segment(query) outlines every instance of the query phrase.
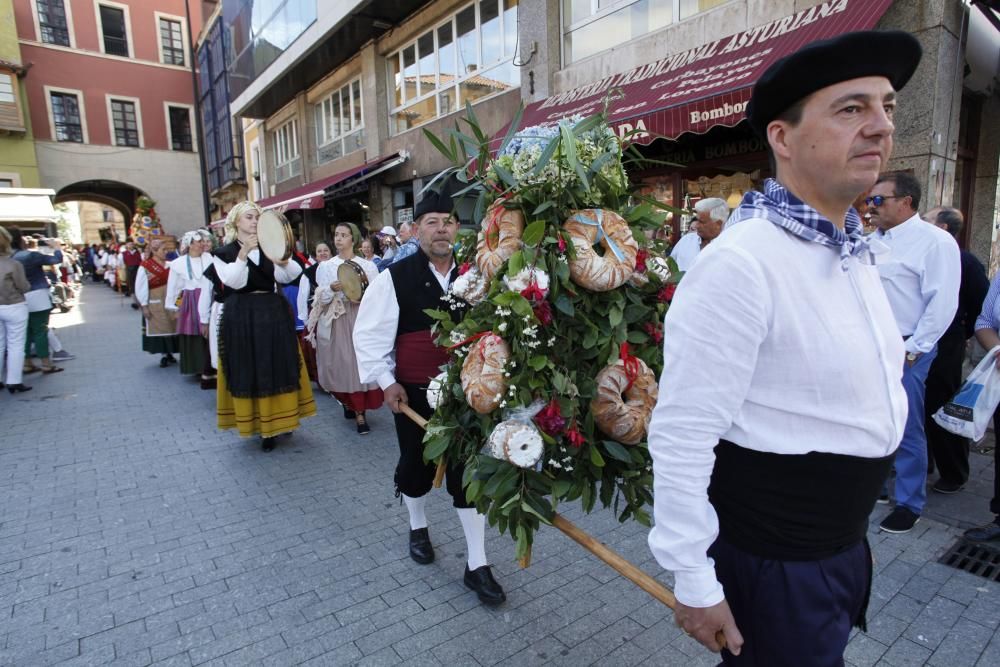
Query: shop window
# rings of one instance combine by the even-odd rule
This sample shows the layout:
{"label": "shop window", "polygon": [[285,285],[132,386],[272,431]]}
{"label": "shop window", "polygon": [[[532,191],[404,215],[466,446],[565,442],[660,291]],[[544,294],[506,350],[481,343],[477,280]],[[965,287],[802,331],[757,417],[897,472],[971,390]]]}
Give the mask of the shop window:
{"label": "shop window", "polygon": [[583,59],[713,8],[731,0],[563,0],[562,6],[563,40],[563,57],[566,64]]}
{"label": "shop window", "polygon": [[126,12],[124,8],[100,4],[99,9],[100,26],[102,34],[104,54],[129,57],[129,48]]}
{"label": "shop window", "polygon": [[298,124],[295,118],[276,129],[272,136],[273,148],[275,159],[275,182],[280,182],[301,174],[301,161],[299,157],[298,132]]}
{"label": "shop window", "polygon": [[363,113],[360,79],[356,79],[332,93],[315,106],[316,122],[317,163],[322,164],[357,150],[364,148],[364,136]]}
{"label": "shop window", "polygon": [[72,93],[52,92],[50,96],[54,134],[56,141],[83,143],[84,139],[79,99],[77,95]]}
{"label": "shop window", "polygon": [[390,118],[392,133],[401,132],[457,110],[468,101],[472,102],[520,86],[520,71],[513,64],[517,41],[517,0],[479,0],[462,8],[442,22],[387,58],[389,83],[392,90]]}
{"label": "shop window", "polygon": [[397,227],[403,223],[413,221],[413,215],[414,197],[412,184],[408,183],[400,187],[393,188],[392,192],[393,204],[393,218],[394,222]]}
{"label": "shop window", "polygon": [[193,142],[191,126],[191,111],[189,107],[168,106],[168,111],[171,149],[177,151],[193,151]]}
{"label": "shop window", "polygon": [[109,100],[115,145],[122,146],[137,147],[141,145],[136,102],[118,99]]}
{"label": "shop window", "polygon": [[52,44],[64,46],[70,46],[70,40],[68,23],[65,6],[65,0],[36,0],[36,7],[39,24],[40,38],[42,42]]}
{"label": "shop window", "polygon": [[185,56],[182,25],[181,21],[172,19],[159,18],[159,35],[161,47],[161,63],[184,66],[185,64]]}

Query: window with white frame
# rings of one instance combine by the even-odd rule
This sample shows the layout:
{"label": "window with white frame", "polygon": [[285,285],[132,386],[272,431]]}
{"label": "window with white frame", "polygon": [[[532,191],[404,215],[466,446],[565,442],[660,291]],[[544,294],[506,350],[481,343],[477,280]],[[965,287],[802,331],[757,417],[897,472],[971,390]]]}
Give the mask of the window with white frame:
{"label": "window with white frame", "polygon": [[298,129],[297,119],[292,119],[276,129],[272,136],[273,152],[275,159],[275,182],[281,182],[301,173],[301,162],[299,158]]}
{"label": "window with white frame", "polygon": [[322,164],[357,150],[364,148],[364,129],[362,99],[360,79],[355,80],[332,92],[333,93],[315,105],[316,123],[317,163]]}
{"label": "window with white frame", "polygon": [[183,28],[181,20],[162,18],[158,18],[159,26],[159,36],[161,47],[161,58],[163,63],[167,64],[185,66],[185,53],[183,37]]}
{"label": "window with white frame", "polygon": [[61,92],[50,92],[50,102],[55,140],[61,142],[70,142],[83,143],[84,139],[79,99],[77,94]]}
{"label": "window with white frame", "polygon": [[140,147],[140,139],[136,105],[133,101],[117,99],[110,99],[109,103],[113,128],[114,140],[115,145],[121,146]]}
{"label": "window with white frame", "polygon": [[36,6],[41,42],[65,46],[70,46],[69,28],[65,5],[65,0],[36,0]]}
{"label": "window with white frame", "polygon": [[127,21],[126,13],[124,8],[101,4],[99,8],[99,14],[104,50],[106,54],[126,57],[130,55],[129,51]]}
{"label": "window with white frame", "polygon": [[463,8],[387,58],[390,95],[390,128],[393,133],[401,132],[462,108],[465,104],[520,86],[520,72],[513,63],[517,41],[517,18],[518,0],[478,0]]}
{"label": "window with white frame", "polygon": [[11,71],[0,70],[0,131],[7,131],[22,132],[26,130],[19,101],[19,84],[16,75]]}
{"label": "window with white frame", "polygon": [[731,0],[562,0],[563,48],[563,64],[575,62],[697,14],[709,10]]}

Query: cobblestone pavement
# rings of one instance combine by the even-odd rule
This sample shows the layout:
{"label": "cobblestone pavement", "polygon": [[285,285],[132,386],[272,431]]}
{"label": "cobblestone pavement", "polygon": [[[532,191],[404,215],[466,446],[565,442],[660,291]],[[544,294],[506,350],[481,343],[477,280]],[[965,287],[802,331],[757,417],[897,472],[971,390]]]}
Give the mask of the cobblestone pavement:
{"label": "cobblestone pavement", "polygon": [[[320,397],[320,414],[271,454],[214,427],[214,395],[139,351],[139,316],[103,286],[86,286],[81,307],[52,319],[68,349],[78,355],[60,375],[29,377],[33,392],[0,398],[0,662],[5,665],[296,665],[544,665],[714,665],[717,660],[674,627],[670,612],[553,529],[540,531],[530,569],[517,568],[512,541],[491,531],[487,548],[510,599],[497,610],[484,609],[462,584],[464,540],[445,492],[433,493],[428,510],[438,561],[419,567],[406,556],[408,523],[390,488],[396,450],[390,415],[384,410],[371,415],[372,435],[359,437],[331,399]],[[990,460],[975,455],[976,480],[966,492],[946,498],[932,494],[930,511],[911,534],[898,536],[870,534],[877,564],[868,634],[855,634],[846,655],[852,665],[1000,665],[1000,585],[935,562],[964,527],[989,519]],[[642,526],[618,524],[608,511],[586,516],[566,507],[565,515],[669,585],[670,581],[650,557]],[[873,527],[887,510],[876,509]]]}

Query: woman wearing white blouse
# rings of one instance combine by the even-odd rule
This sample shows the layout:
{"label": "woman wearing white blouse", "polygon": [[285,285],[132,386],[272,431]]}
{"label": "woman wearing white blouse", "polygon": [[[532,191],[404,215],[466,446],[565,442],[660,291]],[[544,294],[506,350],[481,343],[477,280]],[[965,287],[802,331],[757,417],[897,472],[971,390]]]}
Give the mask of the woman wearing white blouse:
{"label": "woman wearing white blouse", "polygon": [[177,331],[180,350],[180,371],[182,375],[201,374],[202,389],[214,388],[214,374],[209,363],[207,340],[202,336],[198,310],[200,294],[204,290],[211,290],[211,285],[204,276],[204,271],[212,262],[211,256],[204,251],[211,248],[211,235],[203,229],[184,233],[180,242],[180,256],[169,263],[170,270],[164,306],[169,310],[177,312]]}
{"label": "woman wearing white blouse", "polygon": [[338,277],[338,269],[346,262],[352,262],[363,269],[370,284],[378,277],[378,270],[372,262],[355,255],[354,248],[360,239],[357,227],[349,223],[340,223],[335,227],[334,244],[338,255],[319,265],[316,276],[317,286],[314,307],[322,309],[329,316],[310,318],[316,338],[318,379],[321,387],[335,396],[343,405],[345,418],[356,420],[358,433],[367,434],[370,430],[365,417],[365,410],[380,408],[383,402],[383,394],[377,383],[362,383],[359,377],[353,339],[353,330],[360,305],[347,300]]}

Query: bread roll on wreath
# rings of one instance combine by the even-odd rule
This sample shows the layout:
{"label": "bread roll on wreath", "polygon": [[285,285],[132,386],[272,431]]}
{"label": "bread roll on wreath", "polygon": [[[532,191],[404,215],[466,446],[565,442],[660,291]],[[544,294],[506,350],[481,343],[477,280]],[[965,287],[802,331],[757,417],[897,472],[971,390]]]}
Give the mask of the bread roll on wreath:
{"label": "bread roll on wreath", "polygon": [[497,201],[488,208],[482,222],[478,240],[476,260],[477,267],[487,285],[499,269],[521,246],[521,239],[525,225],[524,217],[520,210],[504,208],[502,201]]}
{"label": "bread roll on wreath", "polygon": [[[569,261],[571,279],[578,285],[597,292],[609,291],[621,286],[632,276],[635,269],[638,246],[626,221],[614,211],[599,209],[575,210],[563,226],[575,248],[575,258]],[[598,254],[594,246],[600,244],[603,249],[603,255]]]}
{"label": "bread roll on wreath", "polygon": [[652,412],[657,400],[658,388],[655,375],[642,360],[632,357],[630,363],[635,363],[633,377],[627,372],[625,362],[619,360],[601,370],[597,376],[597,392],[590,405],[591,410],[595,423],[601,431],[613,439],[624,444],[638,444],[646,435]]}
{"label": "bread roll on wreath", "polygon": [[531,468],[541,459],[544,449],[544,442],[538,430],[532,425],[512,420],[506,420],[497,425],[487,441],[487,449],[494,458],[505,460],[512,464],[521,468]]}
{"label": "bread roll on wreath", "polygon": [[510,347],[501,337],[491,332],[477,340],[468,353],[461,370],[461,384],[468,404],[479,414],[488,414],[498,407],[508,387],[507,380],[504,376],[505,367],[511,355]]}

